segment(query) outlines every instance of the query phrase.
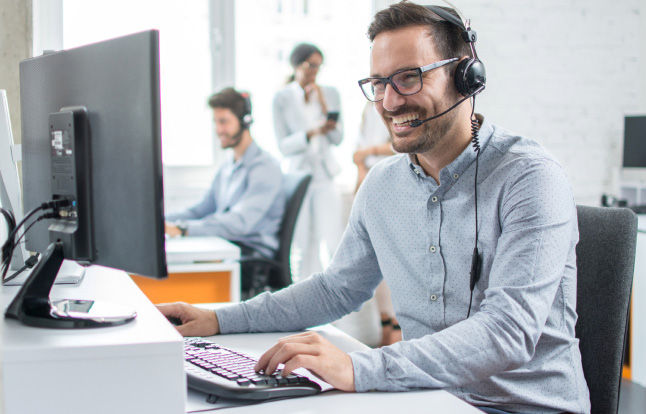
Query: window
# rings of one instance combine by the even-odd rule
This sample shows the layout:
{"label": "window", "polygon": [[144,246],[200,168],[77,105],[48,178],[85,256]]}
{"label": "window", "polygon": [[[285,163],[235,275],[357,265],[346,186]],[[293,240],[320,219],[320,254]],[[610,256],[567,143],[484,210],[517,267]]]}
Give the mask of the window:
{"label": "window", "polygon": [[135,1],[117,0],[103,1],[63,0],[63,45],[65,49],[150,29],[158,29],[160,33],[160,59],[163,160],[165,165],[212,165],[214,152],[211,123],[211,112],[206,102],[212,88],[209,6],[209,2],[197,1],[188,3],[172,0],[139,0]]}
{"label": "window", "polygon": [[372,0],[330,0],[326,1],[286,0],[260,1],[256,0],[235,0],[235,20],[236,86],[252,93],[254,120],[252,135],[260,145],[280,159],[281,157],[273,131],[272,100],[275,92],[283,86],[292,71],[288,59],[292,49],[297,43],[308,42],[317,45],[323,52],[325,60],[317,79],[322,84],[336,87],[341,95],[344,126],[344,141],[337,151],[338,160],[343,166],[343,172],[336,178],[340,184],[354,185],[356,173],[352,158],[362,112],[366,100],[357,84],[358,80],[369,76],[369,61],[370,43],[365,34],[372,17]]}

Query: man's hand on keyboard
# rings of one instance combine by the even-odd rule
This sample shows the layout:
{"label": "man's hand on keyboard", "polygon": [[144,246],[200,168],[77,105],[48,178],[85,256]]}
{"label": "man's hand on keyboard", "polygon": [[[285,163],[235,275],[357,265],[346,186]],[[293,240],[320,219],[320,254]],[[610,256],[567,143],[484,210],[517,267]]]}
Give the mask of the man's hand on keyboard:
{"label": "man's hand on keyboard", "polygon": [[311,371],[338,389],[351,392],[355,391],[353,366],[350,356],[317,333],[313,332],[306,332],[279,339],[278,343],[262,355],[255,367],[256,371],[263,371],[269,375],[276,371],[279,364],[285,364],[281,374],[286,377],[294,370],[302,367]]}
{"label": "man's hand on keyboard", "polygon": [[175,302],[177,303],[163,304],[156,305],[157,309],[165,316],[181,320],[181,325],[175,326],[178,332],[184,336],[210,336],[220,333],[219,326],[216,314],[213,310],[203,309],[181,302]]}

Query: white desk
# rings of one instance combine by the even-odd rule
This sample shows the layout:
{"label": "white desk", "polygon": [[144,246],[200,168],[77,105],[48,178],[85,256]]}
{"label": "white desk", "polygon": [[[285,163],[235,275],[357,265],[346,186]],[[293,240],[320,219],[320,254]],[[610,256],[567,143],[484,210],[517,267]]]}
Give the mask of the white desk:
{"label": "white desk", "polygon": [[239,247],[219,237],[182,237],[166,239],[166,254],[169,274],[193,273],[230,272],[230,302],[240,302],[240,266],[238,261],[240,257],[240,251]]}
{"label": "white desk", "polygon": [[[98,267],[91,267],[79,285],[54,285],[51,297],[106,300],[135,307],[139,315],[134,321],[122,326],[106,328],[78,330],[59,330],[26,327],[14,320],[3,318],[4,340],[2,352],[5,413],[10,414],[67,414],[71,413],[118,414],[140,413],[177,414],[186,412],[187,389],[183,365],[183,339],[137,288],[124,272]],[[404,408],[412,412],[423,411],[477,414],[481,412],[441,389],[401,393],[346,393],[335,391],[304,398],[275,401],[235,408],[232,412],[238,414],[255,412],[280,413],[355,413],[358,409],[369,412],[400,412]],[[248,334],[215,336],[210,338],[224,345],[234,347],[251,355],[259,356],[286,333]],[[317,328],[333,343],[347,351],[366,349],[364,345],[331,326]],[[4,287],[2,294],[3,310],[17,292],[18,287]],[[218,409],[217,404],[208,408]]]}
{"label": "white desk", "polygon": [[76,285],[54,285],[50,297],[104,300],[131,306],[139,313],[134,321],[116,327],[75,330],[33,328],[21,325],[18,321],[4,318],[4,311],[18,290],[18,286],[5,286],[2,290],[2,309],[3,339],[2,350],[5,414],[76,413],[109,414],[120,413],[161,413],[176,414],[185,411],[186,381],[183,369],[183,339],[154,307],[124,272],[95,266],[88,269],[82,281]]}

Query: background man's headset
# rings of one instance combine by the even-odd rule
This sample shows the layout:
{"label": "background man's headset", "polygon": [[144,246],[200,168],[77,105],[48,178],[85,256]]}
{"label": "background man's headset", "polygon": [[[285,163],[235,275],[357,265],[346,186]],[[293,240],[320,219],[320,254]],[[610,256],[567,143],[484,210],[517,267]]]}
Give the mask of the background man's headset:
{"label": "background man's headset", "polygon": [[461,38],[470,45],[472,57],[459,62],[455,72],[454,80],[457,90],[463,97],[458,102],[442,113],[426,119],[413,121],[410,127],[418,127],[426,122],[439,117],[449,112],[467,99],[472,99],[471,128],[472,137],[471,141],[476,155],[476,163],[474,185],[475,211],[475,244],[472,256],[470,275],[470,298],[467,317],[469,317],[472,304],[474,288],[480,276],[482,258],[478,250],[478,226],[477,189],[478,163],[480,152],[480,146],[478,136],[479,124],[474,114],[475,108],[475,96],[484,90],[486,81],[486,72],[483,64],[478,58],[475,48],[475,43],[477,39],[477,33],[470,28],[470,20],[464,18],[458,9],[449,2],[444,0],[455,12],[459,17],[454,15],[440,6],[424,6],[428,9],[445,20],[461,28]]}
{"label": "background man's headset", "polygon": [[243,97],[244,105],[242,116],[240,118],[241,128],[244,129],[249,129],[249,128],[253,122],[253,119],[251,114],[252,110],[250,95],[248,92],[242,92],[239,94]]}

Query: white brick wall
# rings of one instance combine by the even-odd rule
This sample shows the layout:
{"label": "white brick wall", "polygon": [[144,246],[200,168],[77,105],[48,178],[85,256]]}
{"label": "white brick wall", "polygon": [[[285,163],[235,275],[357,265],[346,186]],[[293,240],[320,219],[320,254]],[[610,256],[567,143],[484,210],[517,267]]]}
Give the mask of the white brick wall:
{"label": "white brick wall", "polygon": [[[556,156],[565,168],[573,187],[577,203],[598,205],[602,193],[618,194],[622,155],[624,114],[646,113],[646,70],[642,68],[646,62],[646,3],[642,0],[620,0],[613,2],[598,0],[544,0],[531,2],[526,0],[456,0],[455,4],[472,22],[472,26],[478,33],[477,51],[488,72],[487,90],[477,99],[476,109],[495,123],[516,133],[535,139]],[[439,0],[419,3],[442,4]],[[377,7],[384,2],[376,1]]]}

